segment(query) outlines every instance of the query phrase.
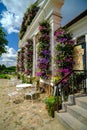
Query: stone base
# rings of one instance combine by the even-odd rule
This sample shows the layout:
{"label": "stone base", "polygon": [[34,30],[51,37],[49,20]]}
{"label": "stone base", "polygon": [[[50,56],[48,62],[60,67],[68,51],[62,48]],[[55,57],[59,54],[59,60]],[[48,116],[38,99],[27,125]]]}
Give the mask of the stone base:
{"label": "stone base", "polygon": [[68,106],[76,104],[75,103],[75,99],[74,95],[69,95],[68,98],[68,102],[63,102],[62,105],[62,109],[65,111],[67,111],[67,105],[70,105]]}

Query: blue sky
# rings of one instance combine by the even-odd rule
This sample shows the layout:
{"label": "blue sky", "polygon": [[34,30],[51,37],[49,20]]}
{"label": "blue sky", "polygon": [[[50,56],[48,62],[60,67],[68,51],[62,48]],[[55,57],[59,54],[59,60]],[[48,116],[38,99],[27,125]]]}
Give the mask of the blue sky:
{"label": "blue sky", "polygon": [[[0,26],[2,26],[4,30],[4,31],[7,35],[8,44],[7,51],[8,49],[8,54],[3,54],[1,58],[0,59],[0,64],[4,64],[8,66],[15,65],[16,65],[16,53],[18,49],[18,32],[20,28],[21,23],[23,16],[24,12],[25,12],[27,7],[33,2],[36,0],[9,0],[11,1],[7,0],[0,0]],[[87,0],[65,0],[64,3],[64,4],[61,10],[62,18],[63,16],[61,24],[62,26],[66,24],[70,21],[77,16],[86,9],[87,9]]]}

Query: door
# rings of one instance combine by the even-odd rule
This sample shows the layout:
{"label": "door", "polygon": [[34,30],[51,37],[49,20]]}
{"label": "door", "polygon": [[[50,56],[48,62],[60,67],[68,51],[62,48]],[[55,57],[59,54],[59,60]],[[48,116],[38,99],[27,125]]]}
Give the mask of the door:
{"label": "door", "polygon": [[75,46],[73,52],[73,58],[74,62],[73,69],[76,70],[85,70],[86,68],[86,44],[85,43],[81,43],[81,44]]}

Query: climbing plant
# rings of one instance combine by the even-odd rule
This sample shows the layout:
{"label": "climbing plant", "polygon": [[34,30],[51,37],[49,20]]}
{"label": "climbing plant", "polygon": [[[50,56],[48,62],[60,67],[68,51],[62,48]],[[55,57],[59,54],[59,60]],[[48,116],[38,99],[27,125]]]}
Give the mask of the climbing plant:
{"label": "climbing plant", "polygon": [[24,62],[25,70],[25,74],[29,75],[33,75],[32,74],[33,60],[33,43],[31,39],[29,39],[27,40],[27,44],[25,44],[25,48],[24,46],[25,50],[24,58],[25,58]]}
{"label": "climbing plant", "polygon": [[25,13],[23,19],[20,30],[19,35],[19,37],[21,40],[24,35],[28,26],[29,26],[37,13],[39,9],[38,4],[36,1],[35,3],[30,6]]}
{"label": "climbing plant", "polygon": [[37,65],[38,69],[37,76],[39,76],[44,79],[49,79],[50,71],[50,65],[51,57],[50,52],[51,54],[50,49],[50,25],[48,21],[46,20],[45,20],[39,23],[39,29],[40,35],[39,39],[38,52],[38,67]]}
{"label": "climbing plant", "polygon": [[[54,35],[55,35],[56,40],[55,49],[55,56],[56,70],[55,70],[59,76],[60,75],[62,77],[63,77],[70,72],[73,68],[73,63],[74,65],[73,58],[73,52],[74,40],[72,38],[72,34],[68,32],[68,31],[61,28],[60,29],[56,31]],[[67,79],[63,81],[64,82],[68,81],[67,80]]]}

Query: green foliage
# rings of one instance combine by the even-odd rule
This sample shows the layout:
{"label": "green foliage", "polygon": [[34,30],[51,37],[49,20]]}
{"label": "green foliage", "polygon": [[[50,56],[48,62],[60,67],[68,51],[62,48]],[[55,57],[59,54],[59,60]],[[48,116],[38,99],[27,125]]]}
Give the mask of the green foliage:
{"label": "green foliage", "polygon": [[[48,114],[52,117],[54,117],[54,112],[57,108],[60,104],[61,106],[61,97],[57,97],[51,96],[52,97],[47,97],[45,100],[46,105],[48,110]],[[57,107],[57,103],[59,103],[58,105]],[[55,109],[55,107],[56,107],[56,108]]]}
{"label": "green foliage", "polygon": [[23,30],[24,31],[21,30],[19,34],[19,38],[22,39],[23,35],[24,35],[26,30],[25,31]]}
{"label": "green foliage", "polygon": [[[66,30],[65,30],[61,28],[58,28],[60,29],[56,31],[54,35],[55,35],[56,40],[55,49],[55,62],[56,66],[55,71],[58,72],[55,76],[60,75],[61,75],[61,77],[65,76],[66,75],[71,71],[72,71],[73,65],[74,64],[73,57],[73,51],[74,43],[75,45],[73,38],[72,40],[72,36],[71,33]],[[68,79],[66,79],[62,81],[64,83],[68,81]]]}
{"label": "green foliage", "polygon": [[3,79],[10,79],[11,77],[11,75],[8,75],[12,73],[12,75],[14,71],[14,75],[16,71],[16,67],[15,66],[7,67],[4,65],[0,65],[0,78]]}
{"label": "green foliage", "polygon": [[0,79],[10,79],[10,76],[6,74],[0,74]]}
{"label": "green foliage", "polygon": [[27,29],[28,25],[30,25],[35,16],[39,9],[38,4],[36,1],[33,5],[32,3],[31,5],[27,10],[24,15],[21,27],[19,34],[19,37],[21,40],[24,35]]}
{"label": "green foliage", "polygon": [[34,84],[32,83],[36,81],[36,78],[31,76],[28,78],[23,74],[21,74],[20,77],[22,81],[22,83],[27,83]]}
{"label": "green foliage", "polygon": [[55,103],[57,103],[58,100],[60,105],[61,103],[61,97],[51,96],[52,97],[48,97],[45,99],[45,103],[50,107],[53,107]]}
{"label": "green foliage", "polygon": [[8,41],[6,39],[6,35],[3,31],[1,27],[0,28],[0,55],[1,57],[2,53],[6,53],[6,49],[5,46],[7,45]]}
{"label": "green foliage", "polygon": [[51,29],[50,31],[50,25],[48,21],[49,20],[44,20],[40,22],[39,25],[39,31],[40,33],[39,38],[38,53],[38,66],[36,75],[39,77],[43,78],[44,79],[49,80],[51,75],[50,65],[51,61],[51,57],[50,44],[50,33]]}
{"label": "green foliage", "polygon": [[14,72],[15,74],[16,70],[16,67],[15,66],[7,67],[4,65],[0,65],[0,73],[10,73]]}
{"label": "green foliage", "polygon": [[26,83],[26,79],[23,73],[21,76],[22,83]]}

